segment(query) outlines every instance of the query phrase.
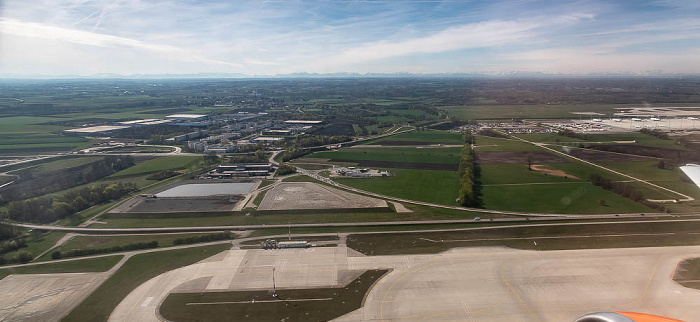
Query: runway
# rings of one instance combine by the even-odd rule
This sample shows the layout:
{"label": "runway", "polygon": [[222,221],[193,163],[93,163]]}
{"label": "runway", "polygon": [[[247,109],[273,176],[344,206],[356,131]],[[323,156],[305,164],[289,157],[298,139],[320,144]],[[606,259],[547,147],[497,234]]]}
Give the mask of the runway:
{"label": "runway", "polygon": [[363,256],[342,246],[334,247],[276,250],[231,250],[209,260],[163,274],[143,284],[129,295],[110,316],[110,321],[158,321],[157,307],[170,292],[192,292],[255,289],[271,289],[271,271],[274,266],[278,288],[334,287],[353,279],[353,272],[370,269],[393,269],[374,286],[367,296],[364,307],[336,319],[340,321],[365,321],[372,320],[401,321],[431,320],[450,321],[570,321],[584,314],[598,311],[617,310],[644,312],[690,321],[700,319],[700,291],[682,287],[670,279],[679,260],[691,256],[700,256],[700,246],[556,251],[525,251],[496,247],[460,248],[433,255]]}

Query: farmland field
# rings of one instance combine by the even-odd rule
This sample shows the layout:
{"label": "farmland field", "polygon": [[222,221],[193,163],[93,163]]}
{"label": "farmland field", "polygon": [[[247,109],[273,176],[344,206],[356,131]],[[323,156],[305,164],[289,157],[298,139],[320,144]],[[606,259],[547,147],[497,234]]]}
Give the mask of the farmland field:
{"label": "farmland field", "polygon": [[457,171],[437,171],[421,170],[399,169],[387,169],[392,172],[392,176],[388,177],[374,178],[369,179],[365,178],[358,178],[336,179],[337,182],[360,189],[396,197],[408,199],[448,205],[456,205],[456,200],[459,187],[459,179]]}
{"label": "farmland field", "polygon": [[102,157],[94,156],[90,156],[86,157],[82,157],[63,159],[55,161],[44,163],[34,169],[38,173],[45,173],[58,171],[70,168],[88,164],[102,159]]}
{"label": "farmland field", "polygon": [[[507,186],[483,186],[483,200],[486,209],[549,213],[563,213],[570,214],[579,213],[583,214],[606,213],[651,212],[657,211],[588,183],[579,184],[550,184],[533,186],[529,185]],[[600,204],[601,199],[605,201],[605,205]]]}
{"label": "farmland field", "polygon": [[[484,185],[497,184],[539,183],[550,182],[581,182],[582,180],[570,178],[565,178],[557,176],[546,175],[540,172],[527,170],[527,164],[493,164],[489,165],[481,165],[481,180]],[[546,168],[559,170],[558,166],[559,164],[543,164]]]}
{"label": "farmland field", "polygon": [[366,144],[380,144],[385,141],[396,141],[419,142],[424,142],[428,144],[449,144],[453,145],[463,144],[462,134],[458,133],[454,133],[442,131],[436,131],[414,131],[397,135],[390,136],[367,142]]}
{"label": "farmland field", "polygon": [[461,148],[360,148],[344,148],[337,151],[331,151],[317,152],[307,157],[310,158],[334,159],[351,160],[388,161],[422,163],[430,163],[453,164],[458,164]]}
{"label": "farmland field", "polygon": [[110,178],[129,176],[134,176],[151,173],[164,170],[172,170],[185,168],[193,164],[202,157],[196,156],[166,156],[144,161],[129,168],[113,174]]}
{"label": "farmland field", "polygon": [[643,180],[647,180],[674,181],[678,181],[682,173],[679,169],[670,170],[664,169],[659,169],[657,166],[657,161],[647,161],[643,162],[600,162],[599,164],[607,168],[621,172]]}

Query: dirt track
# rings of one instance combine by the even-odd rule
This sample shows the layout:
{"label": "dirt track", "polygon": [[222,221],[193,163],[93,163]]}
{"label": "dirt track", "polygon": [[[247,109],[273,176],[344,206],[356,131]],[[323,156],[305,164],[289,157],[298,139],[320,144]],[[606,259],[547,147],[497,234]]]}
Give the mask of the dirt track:
{"label": "dirt track", "polygon": [[566,173],[566,172],[559,170],[549,169],[542,165],[532,165],[531,169],[532,168],[535,171],[544,173],[549,175],[566,178],[581,179],[577,177]]}

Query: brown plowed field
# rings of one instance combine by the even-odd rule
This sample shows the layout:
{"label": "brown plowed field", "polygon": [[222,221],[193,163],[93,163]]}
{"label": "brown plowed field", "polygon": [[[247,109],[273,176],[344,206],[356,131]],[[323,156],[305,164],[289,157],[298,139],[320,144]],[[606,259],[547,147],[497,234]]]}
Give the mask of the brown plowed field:
{"label": "brown plowed field", "polygon": [[331,159],[330,162],[339,162],[356,163],[358,167],[379,168],[389,168],[408,169],[429,170],[458,171],[458,165],[456,164],[424,163],[403,162],[391,161],[358,160],[342,159]]}
{"label": "brown plowed field", "polygon": [[532,163],[562,163],[569,162],[569,160],[551,153],[543,151],[480,151],[476,150],[479,164],[526,164],[528,161],[528,155],[532,155]]}
{"label": "brown plowed field", "polygon": [[578,149],[574,149],[569,154],[575,157],[591,162],[612,162],[633,161],[637,162],[655,160],[651,157],[634,155],[614,153],[610,152]]}
{"label": "brown plowed field", "polygon": [[666,157],[670,155],[675,155],[684,151],[671,149],[654,147],[643,146],[635,145],[592,145],[587,147],[592,149],[622,153],[639,155],[644,156],[648,156],[660,158]]}

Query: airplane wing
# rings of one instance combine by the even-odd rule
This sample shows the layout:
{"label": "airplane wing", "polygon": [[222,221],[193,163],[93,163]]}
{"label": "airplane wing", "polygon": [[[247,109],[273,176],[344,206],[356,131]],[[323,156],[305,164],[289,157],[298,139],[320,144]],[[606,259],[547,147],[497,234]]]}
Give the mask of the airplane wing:
{"label": "airplane wing", "polygon": [[581,317],[574,322],[682,322],[684,321],[649,314],[630,312],[598,312]]}
{"label": "airplane wing", "polygon": [[700,188],[700,165],[694,164],[688,164],[679,168],[692,180],[694,184]]}

